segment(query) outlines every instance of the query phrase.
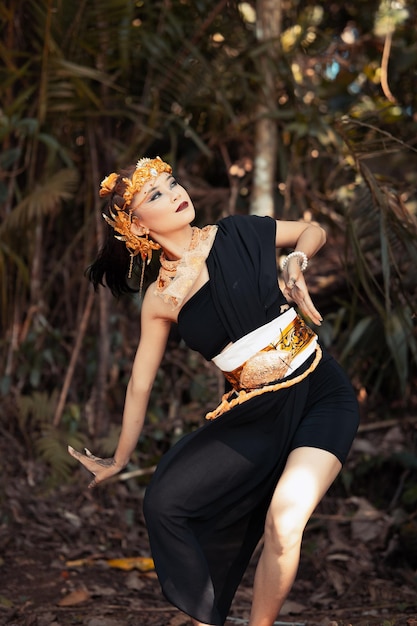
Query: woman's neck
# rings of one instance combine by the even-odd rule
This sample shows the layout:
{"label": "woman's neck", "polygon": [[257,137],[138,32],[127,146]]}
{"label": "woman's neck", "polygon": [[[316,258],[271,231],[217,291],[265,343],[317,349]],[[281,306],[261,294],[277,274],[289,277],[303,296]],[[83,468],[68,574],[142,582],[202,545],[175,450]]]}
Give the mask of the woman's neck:
{"label": "woman's neck", "polygon": [[[175,260],[180,259],[189,248],[192,238],[192,234],[193,230],[190,224],[178,231],[172,232],[166,235],[158,233],[155,239],[161,246],[166,258],[169,260]],[[154,238],[152,232],[151,232],[149,237]]]}

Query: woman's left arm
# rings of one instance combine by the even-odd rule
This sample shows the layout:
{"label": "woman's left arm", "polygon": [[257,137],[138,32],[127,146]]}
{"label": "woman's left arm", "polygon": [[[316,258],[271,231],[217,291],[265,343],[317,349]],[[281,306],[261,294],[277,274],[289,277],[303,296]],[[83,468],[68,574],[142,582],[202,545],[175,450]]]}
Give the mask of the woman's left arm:
{"label": "woman's left arm", "polygon": [[[277,221],[276,234],[276,247],[292,248],[297,252],[301,252],[305,254],[308,260],[315,255],[319,249],[323,246],[326,240],[326,234],[323,228],[314,224],[303,222]],[[303,314],[310,318],[317,325],[321,324],[322,318],[319,312],[314,305],[309,294],[302,269],[302,265],[304,259],[302,255],[294,255],[288,259],[283,272],[283,277],[285,285],[283,292],[286,298],[296,303]]]}

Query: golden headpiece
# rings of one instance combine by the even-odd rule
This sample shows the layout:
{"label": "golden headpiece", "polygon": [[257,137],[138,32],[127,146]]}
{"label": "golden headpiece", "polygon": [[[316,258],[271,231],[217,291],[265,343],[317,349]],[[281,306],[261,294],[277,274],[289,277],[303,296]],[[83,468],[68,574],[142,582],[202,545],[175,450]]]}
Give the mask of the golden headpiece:
{"label": "golden headpiece", "polygon": [[[153,159],[149,158],[142,158],[137,163],[131,178],[121,178],[122,182],[125,183],[125,190],[123,196],[124,203],[122,207],[115,206],[116,214],[110,209],[111,218],[103,213],[103,217],[110,226],[119,234],[114,236],[120,241],[124,241],[127,249],[131,257],[131,262],[129,272],[129,277],[131,276],[133,260],[134,257],[140,254],[143,261],[147,260],[148,264],[152,257],[152,250],[160,249],[160,245],[149,239],[147,233],[143,236],[136,235],[131,231],[132,217],[132,212],[131,203],[134,195],[140,191],[146,183],[164,172],[171,174],[172,170],[171,166],[160,159],[160,156]],[[104,197],[113,193],[117,184],[120,180],[120,176],[116,173],[112,173],[101,182],[99,196]]]}

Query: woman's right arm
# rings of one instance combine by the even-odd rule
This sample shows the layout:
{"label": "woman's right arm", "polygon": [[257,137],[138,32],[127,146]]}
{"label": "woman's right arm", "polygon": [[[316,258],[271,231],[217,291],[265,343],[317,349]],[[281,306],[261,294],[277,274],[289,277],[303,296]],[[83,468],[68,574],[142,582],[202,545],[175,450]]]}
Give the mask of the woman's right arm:
{"label": "woman's right arm", "polygon": [[121,471],[127,464],[131,455],[135,448],[143,427],[148,403],[153,383],[165,350],[171,323],[160,316],[159,307],[160,298],[156,299],[152,289],[148,289],[143,302],[141,314],[141,335],[126,393],[121,433],[114,456],[109,459],[102,459],[91,454],[87,449],[84,455],[70,447],[68,452],[93,474],[94,478],[88,487],[93,487]]}

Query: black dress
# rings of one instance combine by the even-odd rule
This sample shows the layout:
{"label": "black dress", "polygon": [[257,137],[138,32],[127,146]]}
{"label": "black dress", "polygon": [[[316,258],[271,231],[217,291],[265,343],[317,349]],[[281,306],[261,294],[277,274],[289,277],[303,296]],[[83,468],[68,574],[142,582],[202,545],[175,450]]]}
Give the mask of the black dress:
{"label": "black dress", "polygon": [[[167,599],[185,613],[202,622],[220,626],[224,624],[234,595],[256,546],[262,536],[266,513],[275,487],[284,468],[289,452],[297,447],[310,446],[328,450],[344,462],[358,427],[358,407],[350,382],[333,358],[324,352],[318,367],[303,380],[291,387],[257,396],[223,414],[182,439],[161,460],[145,496],[144,508],[152,553],[161,587]],[[286,300],[277,285],[275,242],[276,222],[270,218],[235,216],[219,221],[217,235],[207,260],[210,280],[184,305],[179,317],[179,330],[188,345],[210,360],[228,344],[280,315]],[[296,373],[309,366],[309,360]]]}

